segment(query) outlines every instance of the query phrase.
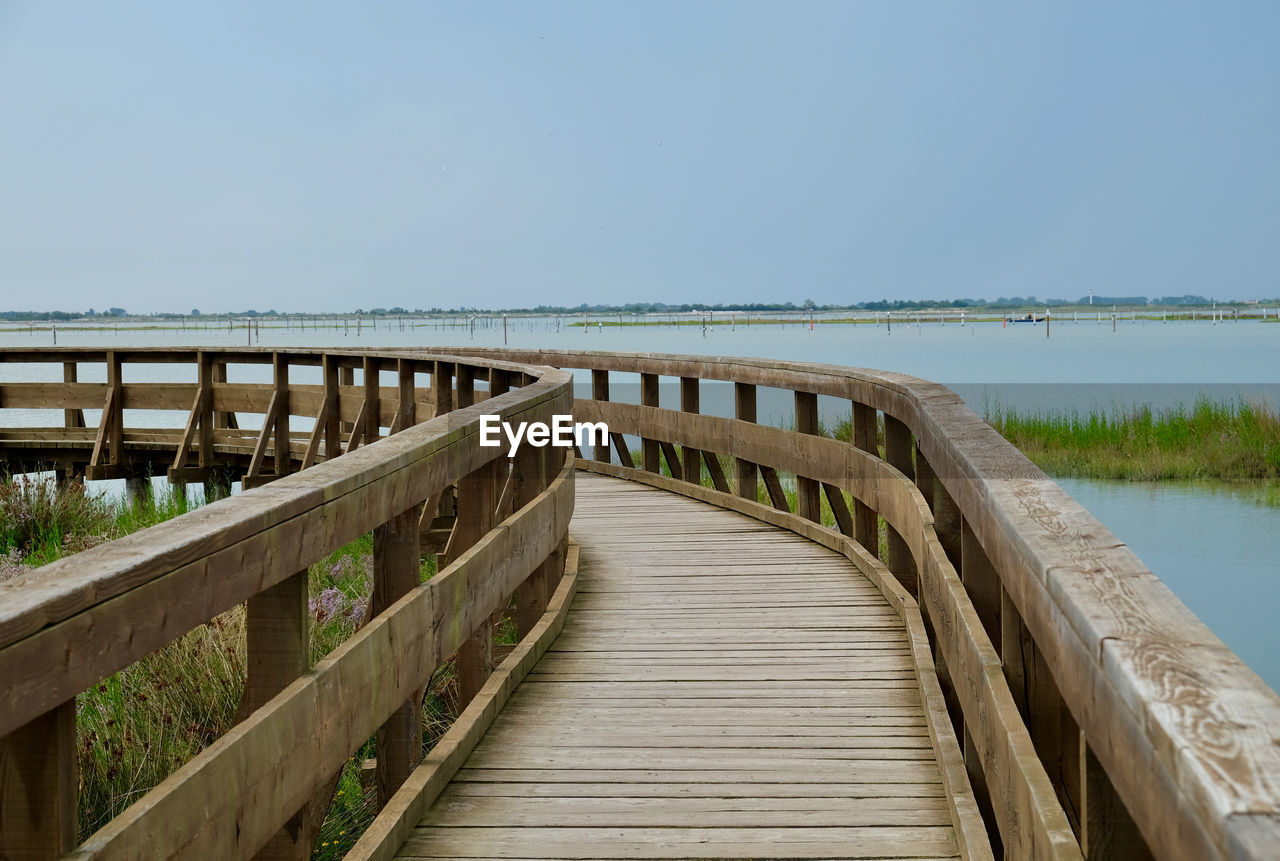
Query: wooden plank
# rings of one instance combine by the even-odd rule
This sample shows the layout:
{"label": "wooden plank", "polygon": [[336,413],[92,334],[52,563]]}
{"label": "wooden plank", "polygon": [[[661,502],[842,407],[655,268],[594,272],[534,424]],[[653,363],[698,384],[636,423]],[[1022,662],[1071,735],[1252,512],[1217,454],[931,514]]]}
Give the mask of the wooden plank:
{"label": "wooden plank", "polygon": [[[405,843],[403,857],[514,857],[641,858],[652,857],[653,846],[664,846],[678,858],[764,857],[781,849],[790,858],[877,858],[954,857],[958,849],[950,829],[921,827],[894,828],[704,828],[684,830],[661,828],[582,828],[530,827],[517,829],[469,828],[459,834],[412,834]],[[580,855],[583,844],[595,847],[593,855]]]}
{"label": "wooden plank", "polygon": [[[600,480],[582,481],[575,529],[585,549],[576,605],[566,612],[566,633],[529,674],[489,733],[477,746],[403,851],[446,854],[463,851],[450,835],[466,833],[468,851],[506,853],[502,845],[470,839],[489,831],[540,835],[543,828],[570,828],[542,849],[559,857],[601,857],[600,834],[609,829],[662,828],[665,839],[652,844],[675,857],[722,857],[742,848],[734,830],[774,837],[768,830],[785,824],[792,839],[809,827],[838,843],[856,826],[884,834],[913,825],[931,835],[922,844],[901,836],[919,855],[940,834],[947,853],[959,853],[950,805],[941,791],[934,741],[925,724],[915,668],[900,617],[845,559],[781,532],[742,531],[723,543],[697,531],[665,532],[661,511],[686,508],[678,520],[695,523],[701,507],[629,493],[626,504],[600,494]],[[744,566],[725,561],[727,548],[749,559],[765,553],[775,563],[793,557],[788,578],[778,578],[776,565]],[[874,650],[834,649],[842,633],[863,635],[875,627]],[[804,842],[787,839],[754,855],[802,857]],[[707,588],[703,570],[726,571],[724,592]],[[799,640],[784,653],[771,650],[771,632]],[[675,559],[684,575],[656,574]],[[688,797],[704,799],[703,810],[689,808]],[[843,574],[807,576],[809,567]],[[681,477],[663,480],[696,488]],[[783,580],[770,592],[758,585]],[[814,589],[793,588],[812,580]]]}

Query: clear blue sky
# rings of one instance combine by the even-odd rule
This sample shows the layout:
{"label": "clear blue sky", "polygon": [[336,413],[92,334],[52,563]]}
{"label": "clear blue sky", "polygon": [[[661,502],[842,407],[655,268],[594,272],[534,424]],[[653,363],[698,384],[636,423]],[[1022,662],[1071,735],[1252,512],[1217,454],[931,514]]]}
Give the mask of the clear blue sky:
{"label": "clear blue sky", "polygon": [[1201,294],[1222,299],[1280,296],[1280,2],[923,3],[850,1],[827,3],[0,3],[0,309],[265,310],[703,301],[856,302],[875,298]]}

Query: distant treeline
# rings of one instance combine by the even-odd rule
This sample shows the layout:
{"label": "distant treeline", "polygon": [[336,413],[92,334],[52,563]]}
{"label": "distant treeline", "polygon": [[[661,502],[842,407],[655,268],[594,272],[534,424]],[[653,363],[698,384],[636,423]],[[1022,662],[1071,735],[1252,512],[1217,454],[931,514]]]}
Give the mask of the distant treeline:
{"label": "distant treeline", "polygon": [[[994,300],[972,298],[900,300],[879,300],[850,304],[819,304],[810,299],[800,303],[679,303],[641,302],[613,305],[583,303],[575,306],[555,305],[490,309],[466,307],[447,309],[439,307],[408,309],[402,307],[358,309],[342,312],[279,312],[274,309],[262,311],[254,309],[203,314],[197,308],[185,313],[173,312],[133,315],[118,306],[99,312],[92,308],[85,312],[47,311],[0,311],[0,319],[12,321],[66,321],[103,318],[140,317],[165,320],[193,318],[251,318],[262,317],[325,318],[358,316],[395,316],[399,315],[440,316],[479,314],[627,314],[632,315],[713,312],[760,313],[793,313],[841,311],[904,311],[930,309],[987,309],[998,310],[1047,307],[1142,307],[1197,306],[1242,307],[1253,304],[1241,301],[1215,301],[1204,296],[1188,295],[1150,298],[1143,296],[1085,296],[1072,300],[1057,298],[1039,299],[1034,296],[999,297]],[[1280,304],[1280,299],[1266,299],[1263,304]]]}

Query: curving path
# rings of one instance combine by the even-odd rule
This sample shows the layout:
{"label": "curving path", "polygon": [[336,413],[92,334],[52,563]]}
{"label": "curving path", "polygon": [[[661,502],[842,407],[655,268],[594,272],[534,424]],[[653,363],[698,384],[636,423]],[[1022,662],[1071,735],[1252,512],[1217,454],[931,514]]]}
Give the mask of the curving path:
{"label": "curving path", "polygon": [[959,850],[946,791],[929,733],[904,624],[873,585],[846,558],[788,532],[744,516],[636,483],[579,472],[572,532],[581,546],[578,591],[562,633],[513,694],[489,731],[399,851],[406,858],[957,858]]}

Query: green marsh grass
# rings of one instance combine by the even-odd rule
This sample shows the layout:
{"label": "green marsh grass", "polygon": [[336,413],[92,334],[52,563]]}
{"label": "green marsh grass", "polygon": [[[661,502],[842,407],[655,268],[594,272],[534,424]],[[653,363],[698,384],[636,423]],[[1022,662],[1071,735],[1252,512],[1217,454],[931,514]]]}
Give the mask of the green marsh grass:
{"label": "green marsh grass", "polygon": [[1280,479],[1280,413],[1266,405],[1246,402],[1222,403],[1201,399],[1191,406],[1157,410],[1147,407],[1115,412],[1024,413],[998,407],[988,413],[986,421],[1050,475],[1120,480],[1224,479],[1261,481],[1272,486]]}

